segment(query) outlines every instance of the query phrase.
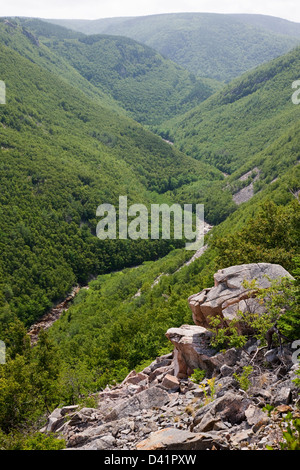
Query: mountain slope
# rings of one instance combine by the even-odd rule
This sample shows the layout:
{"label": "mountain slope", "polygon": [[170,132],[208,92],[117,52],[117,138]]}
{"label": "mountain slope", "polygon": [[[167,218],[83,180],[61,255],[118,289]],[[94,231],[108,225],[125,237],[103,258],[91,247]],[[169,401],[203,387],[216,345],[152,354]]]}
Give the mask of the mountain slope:
{"label": "mountain slope", "polygon": [[223,81],[228,81],[248,70],[275,57],[283,54],[299,43],[299,28],[292,23],[284,22],[285,28],[278,26],[275,18],[271,26],[265,27],[261,21],[249,22],[242,17],[234,15],[228,15],[204,13],[176,13],[132,18],[118,18],[89,21],[75,22],[71,20],[51,20],[54,22],[88,34],[102,33],[126,36],[146,44],[185,68],[201,77],[208,77]]}
{"label": "mountain slope", "polygon": [[299,71],[300,55],[300,47],[285,55],[255,69],[232,82],[201,105],[185,115],[165,125],[166,134],[179,147],[184,147],[186,152],[194,157],[212,164],[227,173],[232,173],[246,163],[254,155],[264,149],[282,134],[292,127],[299,119],[300,107],[292,103],[292,85]]}
{"label": "mountain slope", "polygon": [[[33,35],[39,43],[40,48],[35,47],[35,54],[31,53],[30,57],[38,63],[53,70],[56,61],[55,73],[71,78],[70,71],[65,71],[66,67],[72,70],[76,81],[76,74],[84,78],[86,83],[80,83],[77,76],[78,85],[83,89],[90,88],[97,91],[102,98],[111,106],[116,105],[136,120],[147,125],[156,124],[174,116],[187,111],[203,101],[219,88],[219,84],[212,80],[200,79],[171,61],[164,58],[158,53],[152,49],[128,38],[99,35],[87,36],[75,32],[72,38],[72,31],[39,20],[25,19],[16,19],[15,22],[20,25],[10,35],[18,36],[24,30]],[[37,49],[45,55],[42,62],[41,53],[37,55]],[[19,46],[20,42],[18,37],[15,41]],[[58,69],[62,63],[62,71]],[[48,64],[44,63],[47,57]]]}
{"label": "mountain slope", "polygon": [[244,23],[264,28],[266,30],[279,34],[300,38],[300,24],[295,22],[280,18],[267,15],[253,14],[236,14],[234,15],[229,15],[238,19]]}
{"label": "mountain slope", "polygon": [[65,40],[58,45],[56,40],[53,46],[48,45],[77,69],[81,75],[94,85],[103,89],[110,95],[137,121],[148,125],[157,124],[170,117],[181,114],[203,101],[215,91],[216,87],[212,87],[209,81],[200,80],[170,61],[165,59],[153,50],[130,39],[122,37],[104,36],[97,35],[75,41]]}
{"label": "mountain slope", "polygon": [[74,32],[61,27],[49,24],[38,20],[20,19],[16,18],[10,19],[0,18],[0,40],[2,45],[5,45],[18,52],[21,56],[42,67],[48,71],[55,74],[65,81],[80,89],[83,92],[91,99],[98,101],[103,105],[113,108],[119,113],[124,112],[117,102],[107,95],[104,90],[99,87],[95,87],[82,77],[68,62],[58,55],[52,52],[40,39],[41,37],[46,38],[55,34],[59,39],[84,37],[83,34]]}
{"label": "mountain slope", "polygon": [[1,258],[0,265],[1,309],[9,308],[27,324],[31,323],[47,309],[55,299],[59,299],[77,282],[86,282],[91,274],[118,269],[126,265],[137,264],[145,259],[160,256],[170,249],[169,242],[141,240],[135,241],[100,241],[95,235],[97,206],[103,203],[118,204],[119,195],[128,195],[128,203],[136,202],[148,204],[153,201],[166,200],[161,194],[168,189],[202,177],[219,177],[218,172],[179,152],[132,120],[118,115],[114,111],[88,99],[84,93],[5,46],[0,45],[1,79],[6,82],[7,104],[0,107],[0,122],[1,232]]}

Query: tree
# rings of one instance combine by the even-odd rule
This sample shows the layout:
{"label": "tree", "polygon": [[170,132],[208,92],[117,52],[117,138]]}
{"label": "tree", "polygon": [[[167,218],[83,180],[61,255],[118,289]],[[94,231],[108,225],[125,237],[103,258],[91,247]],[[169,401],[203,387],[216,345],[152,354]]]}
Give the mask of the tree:
{"label": "tree", "polygon": [[267,262],[281,264],[285,269],[290,270],[295,269],[294,257],[298,254],[299,248],[300,206],[296,200],[294,200],[286,206],[277,206],[274,202],[270,201],[266,202],[256,216],[249,220],[245,227],[240,231],[234,234],[217,238],[213,242],[214,247],[218,249],[217,263],[220,268],[238,264],[258,262]]}
{"label": "tree", "polygon": [[31,379],[30,366],[24,357],[18,355],[14,360],[10,360],[5,364],[0,366],[0,429],[6,433],[24,426],[24,423],[33,423],[37,416],[36,412],[38,408],[37,403],[38,400],[34,392],[34,388]]}
{"label": "tree", "polygon": [[38,344],[34,347],[32,365],[32,379],[33,385],[36,390],[36,392],[42,401],[47,411],[50,412],[52,408],[56,407],[60,401],[60,394],[59,379],[61,367],[61,359],[54,342],[48,336],[46,331],[42,330],[39,336]]}

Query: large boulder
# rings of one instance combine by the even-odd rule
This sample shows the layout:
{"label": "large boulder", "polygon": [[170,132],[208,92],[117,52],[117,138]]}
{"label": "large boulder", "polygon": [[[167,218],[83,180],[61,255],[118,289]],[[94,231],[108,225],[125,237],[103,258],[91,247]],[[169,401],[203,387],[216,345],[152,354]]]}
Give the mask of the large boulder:
{"label": "large boulder", "polygon": [[192,374],[195,369],[200,368],[211,372],[216,366],[215,362],[211,363],[216,352],[210,345],[212,333],[203,327],[194,325],[183,325],[179,328],[170,328],[166,333],[167,338],[171,341],[174,346],[174,375],[179,378],[185,378]]}
{"label": "large boulder", "polygon": [[127,399],[123,400],[119,403],[111,410],[108,413],[104,418],[104,421],[107,422],[120,419],[130,415],[134,412],[138,411],[145,410],[165,405],[169,400],[169,396],[167,392],[158,386],[153,386],[152,388],[148,388],[145,390]]}
{"label": "large boulder", "polygon": [[292,277],[281,265],[266,263],[254,263],[229,267],[218,271],[214,276],[214,287],[206,289],[189,297],[188,302],[192,311],[194,323],[205,328],[210,328],[210,321],[212,317],[219,316],[223,322],[223,326],[228,325],[232,319],[237,318],[237,312],[240,311],[244,313],[249,312],[262,313],[265,307],[255,297],[255,289],[243,286],[244,281],[251,281],[256,280],[256,286],[259,288],[269,288],[272,280],[288,277],[292,279]]}
{"label": "large boulder", "polygon": [[214,400],[208,404],[200,408],[194,417],[193,425],[192,426],[193,432],[208,432],[214,430],[217,424],[219,427],[221,421],[229,423],[232,425],[239,424],[246,419],[245,413],[247,409],[251,404],[251,400],[246,396],[229,391],[222,396]]}
{"label": "large boulder", "polygon": [[211,450],[212,448],[220,450],[228,450],[228,444],[225,438],[208,433],[194,433],[187,430],[181,430],[174,428],[167,428],[158,431],[151,434],[150,437],[137,444],[136,450],[149,451],[171,451],[178,450],[183,451],[206,450]]}

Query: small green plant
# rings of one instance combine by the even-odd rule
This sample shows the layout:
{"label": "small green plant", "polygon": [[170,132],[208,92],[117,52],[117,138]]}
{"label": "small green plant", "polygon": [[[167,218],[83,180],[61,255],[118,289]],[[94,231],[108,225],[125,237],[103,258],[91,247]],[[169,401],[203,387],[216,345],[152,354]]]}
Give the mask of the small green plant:
{"label": "small green plant", "polygon": [[239,384],[241,389],[245,391],[248,390],[251,384],[249,377],[253,370],[253,367],[251,366],[245,366],[244,368],[243,366],[243,371],[241,375],[234,373],[233,376],[238,382]]}
{"label": "small green plant", "polygon": [[65,440],[57,437],[53,434],[47,435],[37,432],[36,434],[29,438],[24,442],[24,450],[60,450],[65,448],[66,444]]}
{"label": "small green plant", "polygon": [[207,379],[208,391],[206,385],[203,383],[202,382],[199,386],[202,391],[203,391],[205,399],[204,401],[204,405],[206,405],[214,400],[217,392],[217,388],[221,387],[216,387],[215,383],[216,379],[214,376],[212,379]]}
{"label": "small green plant", "polygon": [[230,322],[229,326],[221,327],[222,321],[220,317],[216,316],[210,320],[210,325],[211,331],[215,334],[211,341],[211,346],[219,350],[235,347],[236,348],[240,348],[244,346],[247,341],[247,337],[239,333],[238,328],[239,318],[234,319]]}
{"label": "small green plant", "polygon": [[[284,441],[280,443],[281,450],[300,450],[300,418],[293,418],[292,412],[289,412],[284,419],[282,425],[281,424],[282,433]],[[284,422],[287,425],[284,428]]]}
{"label": "small green plant", "polygon": [[195,369],[193,373],[190,377],[193,383],[199,384],[204,379],[206,374],[205,370],[198,368],[199,369]]}
{"label": "small green plant", "polygon": [[65,448],[66,444],[65,440],[57,434],[53,433],[45,434],[40,432],[36,432],[28,434],[23,434],[18,431],[12,432],[8,434],[4,433],[0,430],[0,450],[43,450],[61,450]]}
{"label": "small green plant", "polygon": [[300,363],[298,368],[295,372],[295,373],[298,377],[293,380],[294,384],[295,382],[296,387],[300,388]]}
{"label": "small green plant", "polygon": [[263,411],[267,412],[269,418],[270,416],[271,418],[271,414],[275,407],[273,405],[267,404],[263,407]]}

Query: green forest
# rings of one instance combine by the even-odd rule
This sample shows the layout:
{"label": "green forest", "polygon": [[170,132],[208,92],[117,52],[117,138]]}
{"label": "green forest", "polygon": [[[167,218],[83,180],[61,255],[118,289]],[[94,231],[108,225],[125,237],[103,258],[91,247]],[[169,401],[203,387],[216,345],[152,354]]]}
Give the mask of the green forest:
{"label": "green forest", "polygon": [[51,20],[52,23],[89,35],[100,34],[124,36],[135,40],[153,48],[163,55],[199,77],[205,77],[223,82],[228,82],[254,67],[259,65],[287,52],[292,48],[299,44],[300,31],[299,24],[278,18],[259,15],[248,15],[204,13],[196,13],[177,13],[118,18],[106,18],[98,20]]}
{"label": "green forest", "polygon": [[[190,295],[213,285],[213,275],[219,269],[243,263],[266,262],[280,264],[294,276],[295,291],[299,299],[300,157],[300,106],[292,103],[292,83],[299,78],[300,50],[293,35],[278,35],[265,28],[261,47],[270,52],[270,43],[275,35],[282,46],[271,56],[261,55],[259,63],[243,64],[237,55],[232,75],[221,73],[217,56],[212,70],[203,62],[206,73],[200,74],[154,47],[154,43],[147,45],[103,31],[78,32],[36,19],[0,18],[0,79],[6,83],[6,103],[0,106],[0,254],[0,339],[6,345],[6,362],[0,365],[0,448],[4,450],[43,450],[64,448],[64,443],[53,436],[42,436],[39,432],[48,414],[58,406],[77,404],[93,406],[96,392],[123,380],[132,369],[141,370],[159,355],[173,351],[165,335],[168,328],[193,323],[187,300]],[[119,196],[128,196],[128,204],[204,204],[205,221],[212,226],[204,241],[207,248],[200,258],[186,265],[194,253],[184,249],[184,240],[98,239],[96,208],[103,203],[118,205]],[[32,347],[28,331],[49,309],[65,299],[76,284],[81,286],[69,309],[46,331],[41,332],[37,344]],[[295,307],[289,319],[283,318],[281,327],[290,340],[299,339],[300,327],[299,308]],[[246,188],[251,188],[251,196],[242,201],[238,196]],[[250,24],[243,37],[247,44],[253,28]],[[211,18],[207,17],[207,28],[212,34]],[[240,22],[237,23],[236,38],[240,37]],[[187,40],[186,45],[193,56],[193,48]],[[219,35],[225,33],[219,24]]]}

